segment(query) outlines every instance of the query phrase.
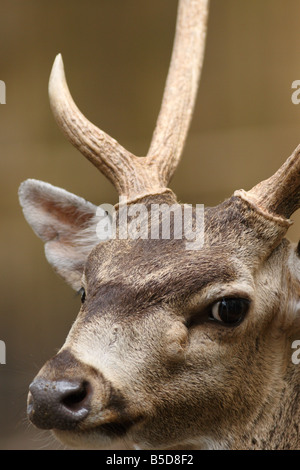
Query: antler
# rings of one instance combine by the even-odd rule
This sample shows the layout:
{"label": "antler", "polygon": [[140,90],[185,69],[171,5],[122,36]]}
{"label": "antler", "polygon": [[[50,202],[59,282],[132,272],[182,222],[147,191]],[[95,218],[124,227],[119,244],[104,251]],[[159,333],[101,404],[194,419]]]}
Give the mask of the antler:
{"label": "antler", "polygon": [[209,0],[181,1],[179,5],[173,51],[161,108],[149,150],[148,155],[156,155],[156,161],[162,183],[167,185],[179,163],[193,112],[204,56]]}
{"label": "antler", "polygon": [[292,154],[279,169],[275,174],[268,179],[261,182],[255,186],[248,192],[241,190],[234,193],[256,206],[256,209],[275,220],[284,224],[289,225],[288,219],[300,206],[300,144]]}
{"label": "antler", "polygon": [[71,142],[87,158],[113,183],[119,194],[128,200],[132,200],[148,194],[154,194],[166,191],[168,183],[178,164],[187,134],[193,111],[199,79],[203,61],[209,0],[180,0],[179,5],[173,52],[161,109],[149,151],[146,157],[137,157],[125,149],[114,139],[87,120],[76,106],[69,92],[65,77],[61,54],[56,57],[52,70],[49,82],[49,90],[50,102],[53,112],[58,124]]}

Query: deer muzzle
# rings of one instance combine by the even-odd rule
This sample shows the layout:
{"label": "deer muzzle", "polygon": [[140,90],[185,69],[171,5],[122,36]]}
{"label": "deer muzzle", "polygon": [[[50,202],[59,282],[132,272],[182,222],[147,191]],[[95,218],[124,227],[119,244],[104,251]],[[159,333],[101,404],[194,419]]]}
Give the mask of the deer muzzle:
{"label": "deer muzzle", "polygon": [[91,367],[79,362],[68,350],[63,350],[46,363],[29,387],[27,413],[31,422],[40,429],[49,429],[63,431],[83,431],[88,428],[102,426],[104,430],[108,424],[113,428],[117,429],[117,423],[125,421],[119,417],[122,409],[124,411],[124,401],[119,391],[115,390],[110,382],[100,373]]}

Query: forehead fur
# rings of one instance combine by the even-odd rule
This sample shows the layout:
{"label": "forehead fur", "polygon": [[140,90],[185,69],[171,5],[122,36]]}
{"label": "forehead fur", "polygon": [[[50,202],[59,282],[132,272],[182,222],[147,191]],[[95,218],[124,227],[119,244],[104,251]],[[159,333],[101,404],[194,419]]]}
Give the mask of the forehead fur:
{"label": "forehead fur", "polygon": [[[235,277],[235,259],[244,264],[249,269],[255,269],[276,247],[282,237],[282,228],[275,223],[263,217],[244,201],[238,197],[233,196],[215,208],[205,208],[204,217],[204,244],[202,248],[197,250],[187,250],[185,239],[174,239],[174,234],[172,221],[170,239],[114,239],[98,244],[90,253],[85,268],[85,274],[86,280],[97,279],[97,283],[105,284],[122,282],[126,285],[126,279],[130,280],[130,285],[134,277],[135,285],[144,284],[147,278],[147,284],[155,289],[175,278],[174,288],[182,287],[181,278],[189,279],[192,275],[196,282],[206,284],[211,281],[219,280],[226,281]],[[148,208],[153,204],[162,204],[182,206],[178,204],[172,194],[168,193],[163,195],[149,197],[139,200]],[[150,224],[149,210],[143,223]],[[162,225],[163,219],[159,219],[159,225]],[[195,220],[195,209],[192,214]]]}
{"label": "forehead fur", "polygon": [[[207,285],[218,282],[231,282],[237,277],[235,267],[221,250],[215,251],[213,255],[209,252],[203,252],[197,256],[191,252],[178,252],[175,257],[170,255],[171,251],[166,250],[163,254],[152,251],[148,259],[143,248],[143,243],[137,243],[126,254],[118,242],[109,245],[105,253],[106,258],[103,262],[103,247],[94,251],[88,262],[85,275],[87,288],[90,293],[94,291],[105,303],[124,306],[125,304],[137,306],[139,302],[144,305],[150,306],[158,302],[170,300],[176,295],[182,298],[197,292]],[[107,260],[107,256],[111,259],[111,263]]]}
{"label": "forehead fur", "polygon": [[[98,311],[100,298],[102,311],[117,310],[126,311],[134,306],[136,312],[144,308],[172,300],[175,296],[182,299],[197,293],[207,286],[220,283],[230,283],[243,277],[248,278],[250,274],[276,244],[277,227],[259,215],[243,201],[237,197],[232,197],[215,208],[205,208],[205,244],[200,250],[187,250],[184,239],[172,239],[166,240],[136,239],[115,239],[100,243],[90,253],[85,267],[84,282],[88,292],[89,315],[93,315],[93,310]],[[147,199],[146,204],[161,203],[176,204],[175,200],[169,194]],[[91,308],[94,302],[95,309]]]}

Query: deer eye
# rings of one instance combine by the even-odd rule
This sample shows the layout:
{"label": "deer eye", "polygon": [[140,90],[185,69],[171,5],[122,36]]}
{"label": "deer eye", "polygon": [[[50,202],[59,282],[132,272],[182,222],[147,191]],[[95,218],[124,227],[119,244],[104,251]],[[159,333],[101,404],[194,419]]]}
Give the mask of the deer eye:
{"label": "deer eye", "polygon": [[238,298],[224,298],[214,304],[211,308],[209,319],[228,325],[236,325],[240,323],[244,318],[249,308],[250,301],[246,299]]}
{"label": "deer eye", "polygon": [[81,287],[78,292],[79,296],[80,294],[81,300],[82,305],[84,302],[86,297],[86,293],[84,288],[82,287]]}

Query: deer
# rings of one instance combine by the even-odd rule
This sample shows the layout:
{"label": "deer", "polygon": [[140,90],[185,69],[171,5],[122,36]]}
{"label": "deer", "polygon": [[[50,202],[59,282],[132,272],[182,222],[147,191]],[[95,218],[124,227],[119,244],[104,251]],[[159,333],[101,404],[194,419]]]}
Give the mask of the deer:
{"label": "deer", "polygon": [[[300,206],[300,145],[292,154],[273,175],[248,190],[239,189],[217,206],[204,208],[204,241],[199,249],[187,250],[184,238],[152,239],[112,237],[100,241],[96,229],[99,218],[96,205],[49,183],[31,179],[20,184],[19,195],[25,218],[39,238],[44,242],[46,258],[55,271],[81,296],[81,308],[62,347],[46,362],[29,386],[27,409],[29,419],[38,429],[51,430],[57,440],[72,448],[104,449],[121,440],[137,449],[300,449],[299,417],[300,366],[292,361],[293,344],[300,339],[300,244],[291,243],[285,236],[292,223],[291,216]],[[67,84],[61,54],[56,57],[49,80],[50,105],[58,125],[71,143],[110,180],[119,194],[120,202],[114,206],[117,218],[122,206],[161,204],[182,206],[168,185],[181,157],[192,117],[204,57],[209,0],[179,0],[174,45],[161,107],[147,156],[139,157],[129,152],[114,139],[87,120],[75,105]]]}

